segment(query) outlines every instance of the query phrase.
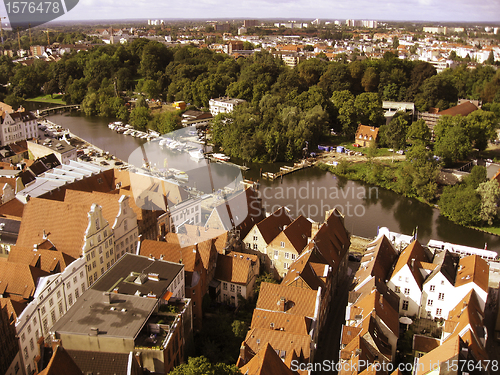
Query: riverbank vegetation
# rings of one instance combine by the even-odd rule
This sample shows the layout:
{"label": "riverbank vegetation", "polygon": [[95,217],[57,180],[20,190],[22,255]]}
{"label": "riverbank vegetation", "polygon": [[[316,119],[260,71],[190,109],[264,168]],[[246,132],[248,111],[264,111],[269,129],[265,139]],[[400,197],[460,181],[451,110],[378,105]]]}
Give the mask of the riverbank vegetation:
{"label": "riverbank vegetation", "polygon": [[[388,51],[383,58],[348,61],[345,55],[329,62],[324,56],[303,61],[293,68],[287,67],[280,58],[267,51],[257,51],[252,56],[237,59],[208,49],[189,45],[168,47],[159,42],[142,39],[137,39],[127,45],[97,45],[89,50],[65,54],[59,61],[49,63],[39,60],[30,65],[15,64],[7,55],[0,58],[0,99],[10,104],[25,99],[62,92],[64,101],[69,104],[81,103],[84,114],[118,118],[123,121],[129,121],[139,128],[151,128],[165,132],[180,125],[179,117],[167,115],[157,117],[146,104],[142,109],[134,110],[142,99],[157,99],[163,102],[182,100],[198,108],[207,109],[210,98],[227,96],[244,99],[247,103],[214,122],[215,143],[231,156],[238,157],[246,161],[284,161],[302,157],[305,149],[311,151],[330,134],[331,129],[352,139],[359,123],[381,127],[385,122],[382,109],[382,100],[414,102],[418,111],[425,111],[432,107],[445,109],[456,104],[458,98],[481,99],[496,116],[500,115],[500,74],[491,67],[478,65],[475,69],[468,69],[466,63],[438,74],[433,66],[425,62],[400,59]],[[411,127],[408,120],[402,117],[385,131],[387,143],[398,144],[404,129]],[[443,139],[461,140],[457,135],[464,126],[455,124],[448,126]],[[446,147],[437,147],[435,152],[448,156]],[[490,121],[490,114],[482,117],[479,121]],[[470,147],[477,147],[475,140]]]}

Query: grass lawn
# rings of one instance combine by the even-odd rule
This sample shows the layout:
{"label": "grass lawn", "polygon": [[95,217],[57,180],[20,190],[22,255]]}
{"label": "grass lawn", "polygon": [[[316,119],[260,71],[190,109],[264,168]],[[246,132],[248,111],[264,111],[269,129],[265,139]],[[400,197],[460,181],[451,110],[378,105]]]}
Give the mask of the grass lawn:
{"label": "grass lawn", "polygon": [[500,236],[500,227],[490,226],[486,226],[484,227],[473,227],[475,228],[484,231]]}
{"label": "grass lawn", "polygon": [[66,105],[66,104],[62,99],[63,95],[54,94],[52,98],[51,99],[51,95],[42,95],[34,98],[28,99],[26,101],[39,102],[51,103],[55,104]]}

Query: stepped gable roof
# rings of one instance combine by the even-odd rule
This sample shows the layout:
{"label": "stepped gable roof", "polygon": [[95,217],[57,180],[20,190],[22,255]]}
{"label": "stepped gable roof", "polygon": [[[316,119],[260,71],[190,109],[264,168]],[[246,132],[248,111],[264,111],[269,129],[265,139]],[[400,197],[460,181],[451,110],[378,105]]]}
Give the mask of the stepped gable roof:
{"label": "stepped gable roof", "polygon": [[219,254],[217,258],[217,264],[214,279],[242,285],[247,285],[250,275],[250,271],[252,268],[252,261],[246,254],[238,253],[231,253],[228,255]]}
{"label": "stepped gable roof", "polygon": [[264,219],[257,224],[257,227],[259,230],[266,243],[269,244],[284,228],[292,223],[292,219],[289,215],[287,209],[284,207],[280,207],[280,208]]}
{"label": "stepped gable roof", "polygon": [[305,335],[309,334],[312,323],[312,319],[304,316],[287,314],[276,311],[271,311],[259,309],[254,309],[250,328],[263,328]]}
{"label": "stepped gable roof", "polygon": [[358,285],[370,277],[374,277],[385,281],[388,277],[392,267],[396,260],[398,255],[390,241],[384,235],[373,242],[369,244],[362,257],[358,270],[355,275]]}
{"label": "stepped gable roof", "polygon": [[84,375],[80,369],[73,360],[67,351],[63,347],[58,345],[55,350],[46,368],[38,373],[41,375],[58,375],[62,374],[69,375]]}
{"label": "stepped gable roof", "polygon": [[17,246],[12,246],[8,258],[10,262],[25,264],[38,268],[49,273],[54,273],[61,272],[76,259],[69,255],[59,251],[50,249],[42,249],[47,241],[43,244],[36,249],[27,247]]}
{"label": "stepped gable roof", "polygon": [[424,280],[424,278],[419,269],[421,262],[428,262],[424,249],[418,241],[416,240],[406,247],[400,255],[396,264],[393,272],[391,278],[395,277],[402,268],[407,265],[419,287],[421,290]]}
{"label": "stepped gable roof", "polygon": [[[114,227],[115,220],[119,213],[120,207],[119,199],[122,197],[113,194],[98,192],[85,192],[68,189],[65,192],[64,202],[83,205],[87,205],[90,208],[94,202],[95,203],[101,206],[103,217],[107,220],[111,227]],[[134,199],[128,199],[130,204]],[[134,212],[136,211],[131,207]]]}
{"label": "stepped gable roof", "polygon": [[317,292],[313,290],[308,290],[301,288],[290,287],[278,284],[274,284],[263,282],[259,293],[259,297],[256,305],[256,309],[260,309],[274,311],[279,311],[279,303],[283,298],[285,302],[285,313],[288,314],[298,315],[312,318],[314,317]]}
{"label": "stepped gable roof", "polygon": [[460,259],[455,281],[455,288],[472,282],[479,286],[483,291],[488,292],[489,274],[489,266],[487,262],[478,255],[471,255]]}
{"label": "stepped gable roof", "polygon": [[8,261],[0,262],[0,294],[5,294],[17,300],[23,299],[27,300],[33,297],[40,277],[48,276],[49,273],[32,266],[26,264],[16,263]]}
{"label": "stepped gable roof", "polygon": [[446,115],[455,116],[457,115],[466,116],[471,113],[479,109],[472,102],[468,101],[463,103],[445,110],[441,111],[439,111],[438,115]]}
{"label": "stepped gable roof", "polygon": [[56,246],[58,250],[76,258],[80,257],[82,253],[84,244],[84,237],[89,224],[88,212],[92,209],[87,205],[80,205],[39,198],[31,198],[25,207],[18,238],[16,245],[30,248],[48,239]]}
{"label": "stepped gable roof", "polygon": [[290,369],[286,365],[269,343],[266,343],[255,355],[249,362],[240,368],[241,374],[252,375],[291,375],[296,374]]}

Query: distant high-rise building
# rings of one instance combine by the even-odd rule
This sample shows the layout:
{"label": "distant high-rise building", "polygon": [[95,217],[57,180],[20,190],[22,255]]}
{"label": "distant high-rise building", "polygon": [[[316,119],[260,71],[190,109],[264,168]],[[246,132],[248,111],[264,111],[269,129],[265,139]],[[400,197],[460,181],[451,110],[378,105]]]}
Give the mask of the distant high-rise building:
{"label": "distant high-rise building", "polygon": [[243,27],[247,28],[252,27],[254,27],[258,25],[258,21],[256,20],[244,20],[243,23]]}

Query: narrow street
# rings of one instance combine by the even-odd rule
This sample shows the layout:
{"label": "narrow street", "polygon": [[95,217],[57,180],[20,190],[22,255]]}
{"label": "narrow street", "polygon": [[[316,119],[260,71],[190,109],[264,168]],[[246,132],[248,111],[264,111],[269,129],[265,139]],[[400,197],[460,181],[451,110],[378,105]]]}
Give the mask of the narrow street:
{"label": "narrow street", "polygon": [[[345,324],[345,312],[347,305],[349,292],[354,275],[359,266],[359,262],[349,262],[350,276],[346,277],[345,281],[339,285],[336,298],[332,299],[331,303],[331,307],[327,317],[323,330],[320,334],[314,361],[316,363],[320,363],[324,361],[333,361],[334,364],[338,363],[340,346],[340,339],[342,324]],[[312,373],[319,375],[327,374],[331,375],[337,372],[317,371]]]}

